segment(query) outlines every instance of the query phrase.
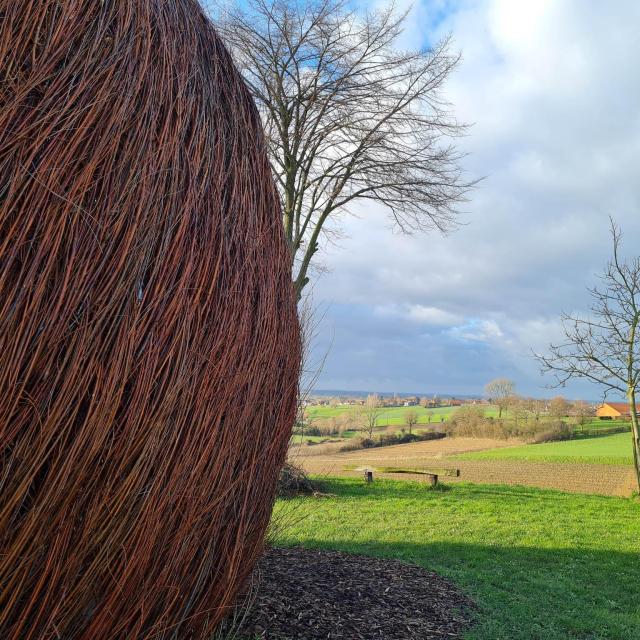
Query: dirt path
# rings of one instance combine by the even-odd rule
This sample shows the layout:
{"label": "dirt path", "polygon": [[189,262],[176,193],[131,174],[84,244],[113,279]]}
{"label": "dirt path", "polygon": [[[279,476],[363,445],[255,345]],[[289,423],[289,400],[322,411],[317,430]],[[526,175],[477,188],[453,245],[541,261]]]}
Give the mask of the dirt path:
{"label": "dirt path", "polygon": [[[572,492],[619,496],[629,496],[635,488],[633,471],[631,465],[612,465],[536,462],[508,460],[452,460],[449,456],[460,453],[513,445],[517,443],[484,439],[462,438],[448,438],[443,440],[422,442],[350,452],[304,456],[299,451],[295,461],[313,474],[353,476],[361,472],[354,470],[366,467],[376,468],[393,467],[441,470],[448,469],[460,469],[460,478],[444,477],[445,482],[463,481],[492,484],[514,484],[555,489]],[[385,474],[380,476],[398,479],[424,480],[424,476],[409,474]]]}

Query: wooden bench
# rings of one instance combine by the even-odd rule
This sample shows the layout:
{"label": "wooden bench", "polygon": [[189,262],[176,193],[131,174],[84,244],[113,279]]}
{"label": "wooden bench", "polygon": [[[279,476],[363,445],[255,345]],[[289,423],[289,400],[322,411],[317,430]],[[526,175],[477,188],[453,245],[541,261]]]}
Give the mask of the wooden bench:
{"label": "wooden bench", "polygon": [[432,473],[424,472],[425,480],[432,486],[437,486],[438,482],[438,475]]}
{"label": "wooden bench", "polygon": [[[432,486],[437,486],[439,479],[439,475],[443,475],[451,477],[460,477],[460,469],[446,469],[438,470],[438,472],[415,469],[407,469],[402,471],[398,469],[393,471],[383,470],[382,473],[405,473],[425,476],[425,481]],[[364,479],[367,484],[373,482],[373,469],[364,469]]]}

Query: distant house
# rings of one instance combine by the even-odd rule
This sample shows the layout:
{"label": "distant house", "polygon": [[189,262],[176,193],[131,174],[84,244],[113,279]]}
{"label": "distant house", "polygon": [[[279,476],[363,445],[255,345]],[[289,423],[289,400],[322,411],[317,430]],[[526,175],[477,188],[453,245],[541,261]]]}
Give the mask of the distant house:
{"label": "distant house", "polygon": [[629,404],[624,402],[606,402],[596,408],[596,416],[601,419],[626,419],[630,418],[630,411]]}

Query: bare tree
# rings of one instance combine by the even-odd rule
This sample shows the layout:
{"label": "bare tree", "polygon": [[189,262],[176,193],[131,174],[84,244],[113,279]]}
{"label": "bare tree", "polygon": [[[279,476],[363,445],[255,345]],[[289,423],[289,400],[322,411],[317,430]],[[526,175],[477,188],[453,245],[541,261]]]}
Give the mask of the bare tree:
{"label": "bare tree", "polygon": [[490,401],[498,406],[499,412],[499,418],[501,418],[503,410],[507,409],[511,398],[515,395],[515,386],[514,382],[506,378],[496,378],[485,385],[485,394]]}
{"label": "bare tree", "polygon": [[307,433],[315,428],[318,418],[311,415],[303,404],[299,402],[298,405],[298,409],[293,430],[294,433],[300,435],[300,442],[304,442],[305,430]]}
{"label": "bare tree", "polygon": [[576,423],[583,427],[587,420],[594,415],[593,407],[588,403],[582,400],[576,400],[573,404],[572,409],[572,413],[575,417]]}
{"label": "bare tree", "polygon": [[630,409],[632,426],[634,465],[639,488],[640,484],[640,435],[635,394],[640,380],[640,257],[624,262],[619,255],[621,236],[620,229],[611,220],[611,231],[613,242],[613,256],[600,278],[601,286],[589,289],[592,298],[591,315],[586,318],[563,314],[564,339],[561,343],[551,345],[548,354],[537,355],[544,372],[550,372],[556,376],[557,386],[563,386],[571,379],[583,377],[602,386],[605,398],[610,392],[626,396]]}
{"label": "bare tree", "polygon": [[516,428],[522,420],[527,421],[529,413],[528,408],[528,404],[526,400],[516,394],[513,394],[506,398],[504,407],[508,409],[509,415],[513,418]]}
{"label": "bare tree", "polygon": [[542,399],[536,398],[530,398],[530,409],[534,416],[536,423],[540,420],[541,413],[546,409],[546,401]]}
{"label": "bare tree", "polygon": [[566,416],[569,414],[571,407],[570,403],[564,397],[559,395],[560,396],[556,396],[549,401],[549,415],[556,418],[561,418]]}
{"label": "bare tree", "polygon": [[322,370],[327,353],[326,351],[319,359],[312,361],[312,345],[317,335],[319,320],[308,298],[298,305],[298,314],[300,326],[302,346],[301,365],[301,375],[299,383],[297,408],[294,432],[301,435],[300,444],[304,441],[305,428],[313,428],[313,422],[318,418],[311,417],[308,407],[312,391]]}
{"label": "bare tree", "polygon": [[416,409],[407,409],[404,413],[403,420],[404,418],[404,424],[407,426],[409,434],[411,435],[412,429],[418,422],[419,415]]}
{"label": "bare tree", "polygon": [[247,0],[221,9],[219,19],[220,31],[250,87],[264,121],[272,166],[282,198],[285,235],[291,252],[293,278],[299,293],[309,280],[309,269],[323,236],[338,232],[337,219],[357,200],[375,201],[387,206],[397,228],[405,232],[436,228],[444,231],[455,226],[456,209],[473,183],[462,178],[459,153],[451,142],[464,131],[464,126],[456,121],[441,89],[459,60],[459,55],[451,51],[449,38],[437,43],[430,50],[399,50],[397,41],[407,21],[407,13],[397,14],[392,8],[360,14],[352,10],[348,0]]}
{"label": "bare tree", "polygon": [[339,419],[339,433],[341,434],[345,431],[353,429],[357,416],[355,412],[351,411],[347,411],[338,417]]}
{"label": "bare tree", "polygon": [[369,394],[365,404],[362,408],[362,416],[364,420],[364,431],[368,434],[368,438],[372,439],[374,430],[378,424],[379,419],[384,410],[379,397],[377,394]]}

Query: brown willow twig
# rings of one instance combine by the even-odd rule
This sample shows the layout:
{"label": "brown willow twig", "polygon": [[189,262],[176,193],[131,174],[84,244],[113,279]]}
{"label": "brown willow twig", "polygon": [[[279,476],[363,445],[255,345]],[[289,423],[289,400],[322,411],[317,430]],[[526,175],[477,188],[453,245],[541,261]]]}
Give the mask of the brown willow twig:
{"label": "brown willow twig", "polygon": [[288,251],[258,115],[249,93],[196,0],[0,0],[0,463],[0,636],[2,640],[208,638],[233,601],[260,553],[296,409],[300,346]]}

